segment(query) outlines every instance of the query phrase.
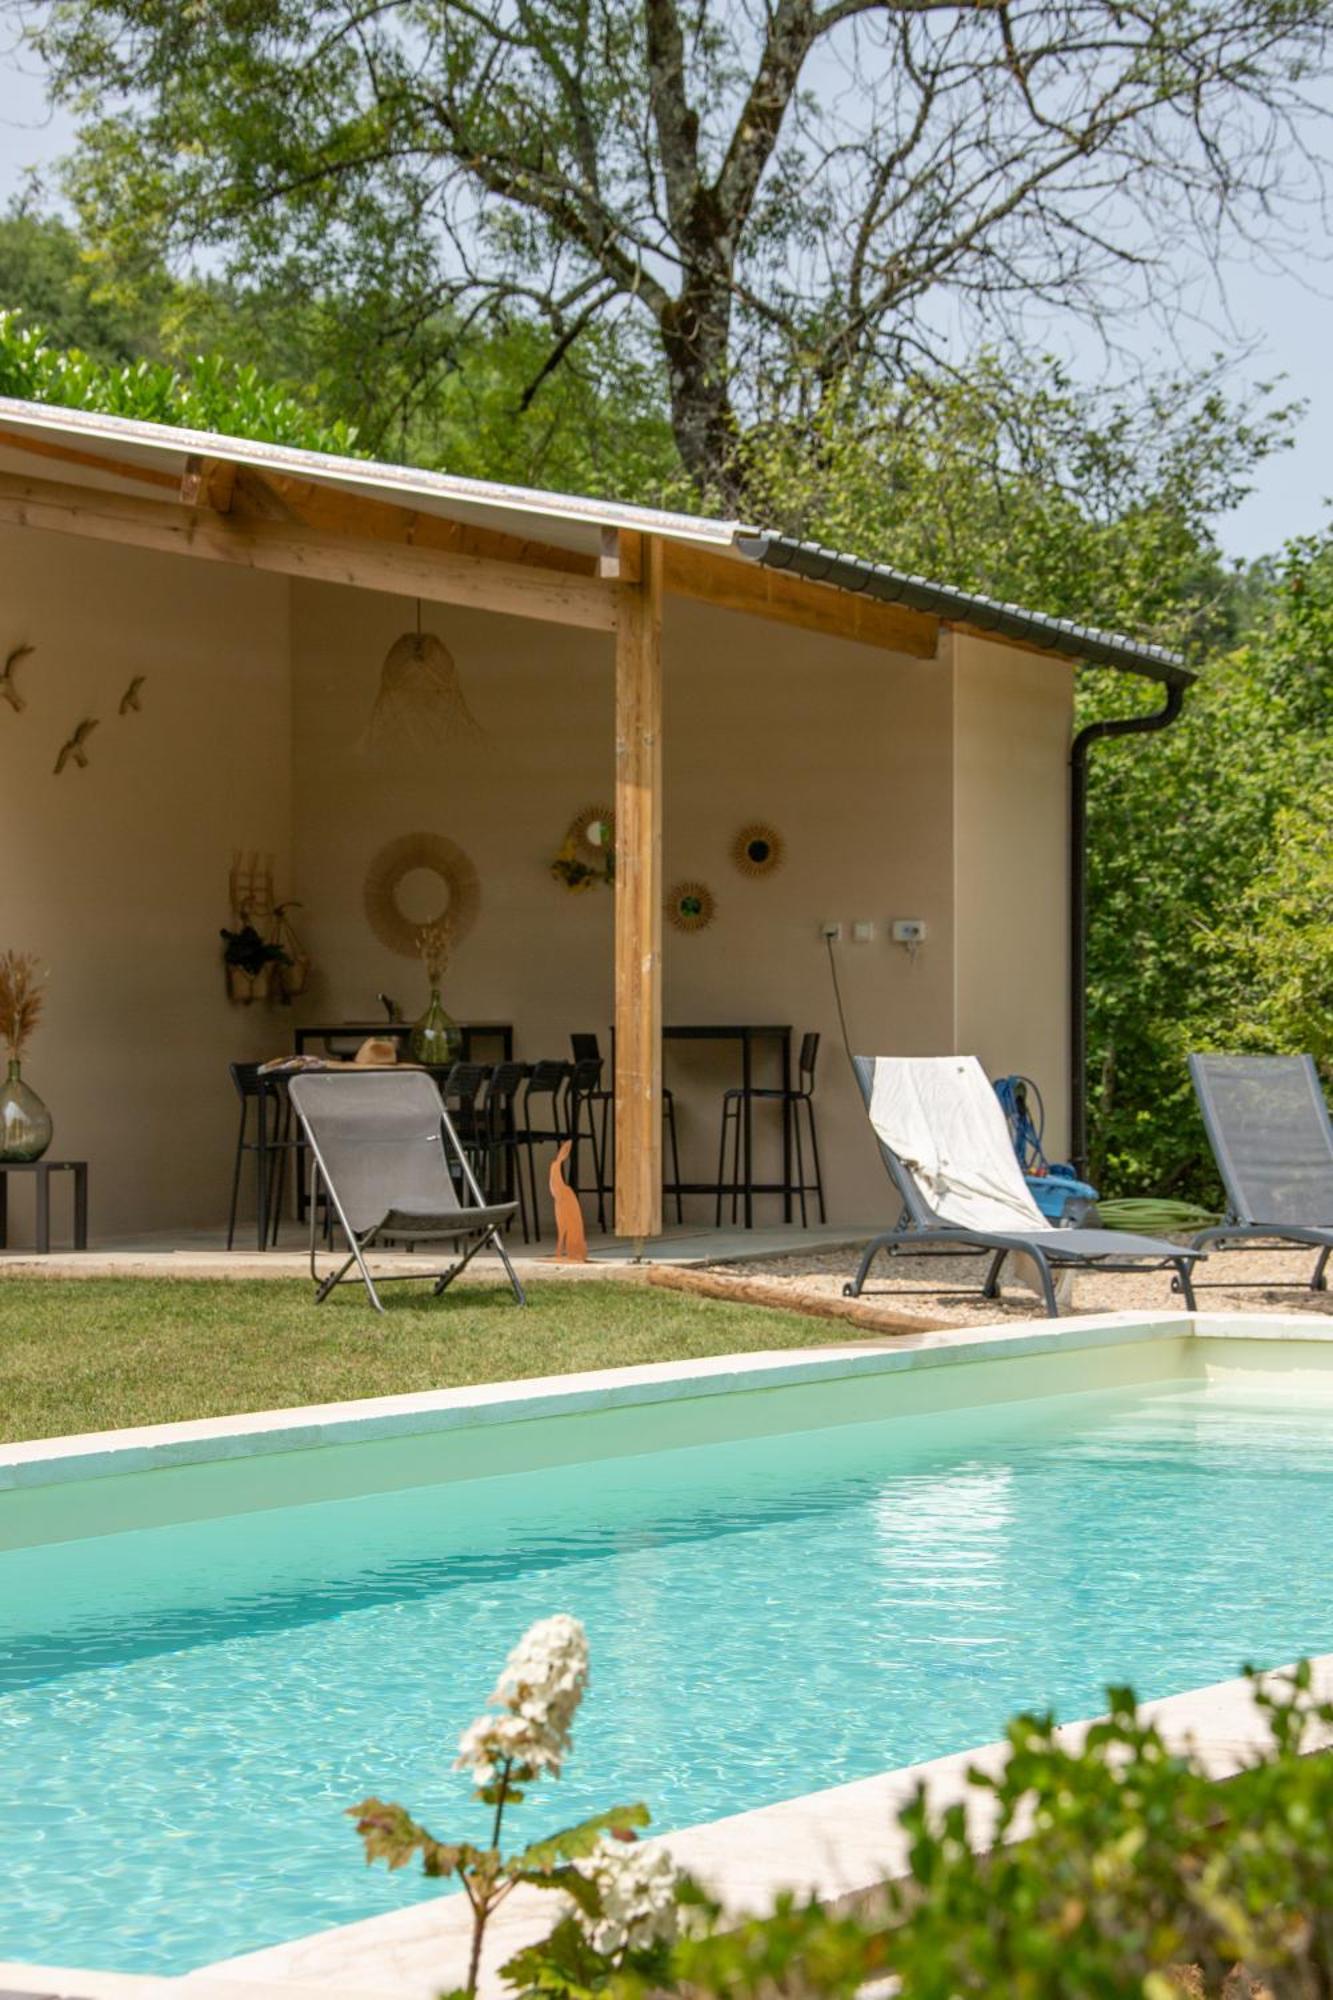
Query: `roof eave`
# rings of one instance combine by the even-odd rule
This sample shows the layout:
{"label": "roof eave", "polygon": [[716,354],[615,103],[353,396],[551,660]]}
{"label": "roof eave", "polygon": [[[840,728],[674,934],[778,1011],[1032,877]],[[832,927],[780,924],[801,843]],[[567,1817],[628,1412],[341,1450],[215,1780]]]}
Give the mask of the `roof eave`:
{"label": "roof eave", "polygon": [[845,555],[777,533],[739,531],[734,544],[742,553],[759,564],[977,628],[1000,637],[1062,657],[1137,675],[1170,687],[1187,687],[1196,678],[1177,653],[1068,621],[1040,614],[894,570],[887,565]]}

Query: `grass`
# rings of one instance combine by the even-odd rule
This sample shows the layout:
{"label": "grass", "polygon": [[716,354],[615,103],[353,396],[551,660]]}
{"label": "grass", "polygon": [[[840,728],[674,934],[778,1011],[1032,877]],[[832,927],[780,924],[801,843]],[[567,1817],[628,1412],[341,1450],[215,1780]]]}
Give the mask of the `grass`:
{"label": "grass", "polygon": [[528,1309],[518,1311],[506,1289],[473,1286],[436,1301],[390,1286],[382,1320],[351,1289],[316,1309],[305,1282],[278,1280],[0,1279],[0,1442],[638,1363],[815,1345],[844,1335],[796,1314],[694,1297],[616,1280],[533,1284]]}

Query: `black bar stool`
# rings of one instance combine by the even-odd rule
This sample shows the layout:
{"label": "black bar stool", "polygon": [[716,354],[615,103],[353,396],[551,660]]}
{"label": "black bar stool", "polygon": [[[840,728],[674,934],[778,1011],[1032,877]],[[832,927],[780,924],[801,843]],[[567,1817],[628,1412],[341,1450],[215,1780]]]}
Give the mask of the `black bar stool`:
{"label": "black bar stool", "polygon": [[[723,1198],[727,1188],[726,1159],[729,1128],[732,1136],[731,1221],[737,1223],[740,1198],[747,1190],[741,1172],[743,1111],[745,1100],[773,1102],[782,1105],[784,1117],[792,1120],[794,1180],[783,1184],[779,1192],[799,1197],[802,1227],[808,1224],[806,1195],[813,1192],[817,1197],[820,1223],[826,1220],[825,1204],[813,1100],[820,1034],[813,1031],[803,1034],[798,1059],[799,1083],[789,1090],[777,1087],[730,1088],[724,1093],[719,1152],[715,1226],[721,1226]],[[814,1179],[806,1180],[802,1124],[803,1111],[806,1120]]]}
{"label": "black bar stool", "polygon": [[[596,1063],[599,1082],[592,1095],[600,1107],[602,1169],[607,1174],[610,1186],[614,1186],[614,1090],[601,1087],[602,1060],[598,1036],[594,1033],[571,1034],[571,1046],[576,1064]],[[674,1096],[670,1088],[663,1087],[663,1112],[670,1151],[671,1179],[663,1183],[663,1193],[674,1198],[677,1223],[684,1223],[677,1127]],[[605,1229],[602,1201],[599,1197],[599,1225]]]}
{"label": "black bar stool", "polygon": [[241,1177],[246,1153],[255,1155],[257,1247],[262,1251],[278,1240],[288,1158],[299,1146],[292,1134],[292,1111],[286,1091],[276,1079],[262,1076],[258,1062],[229,1063],[228,1073],[241,1104],[234,1161],[227,1240],[228,1251],[234,1247]]}
{"label": "black bar stool", "polygon": [[530,1241],[526,1194],[523,1182],[517,1112],[517,1097],[526,1075],[526,1066],[517,1060],[493,1066],[477,1122],[478,1149],[483,1165],[478,1177],[489,1201],[509,1200],[516,1193],[524,1244]]}
{"label": "black bar stool", "polygon": [[538,1060],[529,1071],[524,1088],[521,1113],[515,1136],[518,1145],[526,1153],[531,1201],[533,1239],[540,1243],[542,1210],[538,1191],[535,1150],[538,1145],[553,1144],[557,1146],[569,1137],[566,1097],[571,1065],[561,1060]]}
{"label": "black bar stool", "polygon": [[[566,1093],[565,1114],[567,1133],[571,1141],[571,1153],[568,1168],[568,1184],[576,1194],[590,1192],[596,1194],[598,1229],[606,1233],[606,1197],[612,1190],[606,1171],[608,1129],[611,1095],[601,1084],[602,1065],[599,1058],[576,1060],[570,1069]],[[592,1181],[585,1180],[583,1168],[583,1149],[585,1138],[592,1153]],[[594,1038],[572,1037],[575,1042]]]}

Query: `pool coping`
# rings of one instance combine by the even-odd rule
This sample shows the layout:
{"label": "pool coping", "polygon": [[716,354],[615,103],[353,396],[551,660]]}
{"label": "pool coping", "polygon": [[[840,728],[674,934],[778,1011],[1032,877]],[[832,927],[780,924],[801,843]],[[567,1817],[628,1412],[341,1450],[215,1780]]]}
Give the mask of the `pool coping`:
{"label": "pool coping", "polygon": [[[738,1917],[766,1911],[781,1890],[814,1895],[828,1904],[866,1892],[907,1871],[907,1840],[897,1822],[898,1812],[923,1787],[936,1811],[966,1800],[970,1844],[984,1848],[994,1830],[986,1793],[968,1785],[968,1772],[999,1773],[1009,1752],[1007,1742],[996,1742],[655,1837],[647,1845],[664,1848]],[[0,1962],[0,1985],[24,1994],[96,2000],[148,2000],[172,1992],[187,2000],[335,2000],[429,2000],[462,1980],[470,1934],[468,1905],[453,1895],[341,1925],[170,1977],[50,1967],[30,1962]],[[1222,1780],[1243,1768],[1266,1738],[1247,1680],[1236,1678],[1142,1704],[1140,1713],[1155,1722],[1172,1750],[1190,1749],[1211,1777]],[[553,1920],[551,1897],[542,1891],[519,1889],[491,1923],[479,1990],[483,2000],[497,2000],[506,1992],[497,1970],[515,1950],[545,1934]],[[1312,1660],[1315,1694],[1333,1700],[1333,1653]],[[1075,1748],[1097,1717],[1064,1724],[1057,1733],[1062,1744]]]}
{"label": "pool coping", "polygon": [[1140,1343],[1171,1336],[1333,1342],[1333,1323],[1309,1314],[1146,1312],[1142,1310],[882,1337],[789,1350],[764,1350],[279,1409],[18,1442],[0,1446],[0,1492],[189,1465],[651,1404],[663,1401],[796,1386],[803,1383],[960,1364],[995,1357]]}
{"label": "pool coping", "polygon": [[[1175,1337],[1283,1344],[1333,1344],[1333,1321],[1307,1313],[1131,1311],[987,1326],[610,1369],[0,1445],[0,1491],[151,1470],[642,1405],[1013,1356],[1118,1346]],[[902,1840],[894,1825],[897,1810],[922,1783],[940,1806],[966,1796],[968,1769],[995,1770],[1008,1747],[999,1742],[662,1835],[660,1843],[738,1913],[766,1908],[779,1888],[794,1888],[830,1900],[870,1888],[902,1868]],[[143,2000],[186,1986],[191,2000],[299,2000],[299,1996],[346,1994],[361,2000],[431,2000],[449,1981],[449,1954],[466,1948],[467,1907],[462,1898],[446,1898],[332,1927],[175,1976],[101,1972],[27,1962],[0,1962],[0,1991],[73,2000]],[[1245,1681],[1236,1679],[1143,1704],[1173,1742],[1192,1741],[1213,1776],[1236,1771],[1262,1736]],[[495,1968],[521,1944],[543,1934],[552,1920],[549,1896],[518,1891],[496,1923],[481,1993],[502,1994]],[[1315,1661],[1318,1688],[1333,1699],[1333,1653]],[[1061,1738],[1075,1742],[1089,1721],[1065,1725]],[[978,1821],[969,1836],[983,1842],[986,1828]]]}

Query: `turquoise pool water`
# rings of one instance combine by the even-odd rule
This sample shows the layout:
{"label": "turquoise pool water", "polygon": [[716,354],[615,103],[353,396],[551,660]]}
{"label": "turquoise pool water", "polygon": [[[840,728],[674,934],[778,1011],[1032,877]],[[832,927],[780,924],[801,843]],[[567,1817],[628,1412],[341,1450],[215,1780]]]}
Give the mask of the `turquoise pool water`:
{"label": "turquoise pool water", "polygon": [[1111,1678],[1156,1696],[1333,1646],[1333,1399],[1193,1381],[916,1421],[880,1421],[69,1542],[0,1558],[0,1957],[170,1973],[404,1903],[424,1892],[417,1878],[366,1870],[344,1807],[371,1791],[410,1803],[439,1835],[477,1827],[449,1765],[458,1731],[478,1710],[508,1646],[532,1618],[565,1609],[587,1623],[594,1672],[566,1779],[532,1794],[531,1830],[600,1804],[643,1797],[661,1826],[687,1824],[993,1739],[1016,1707],[1051,1705],[1067,1718],[1096,1710]]}

